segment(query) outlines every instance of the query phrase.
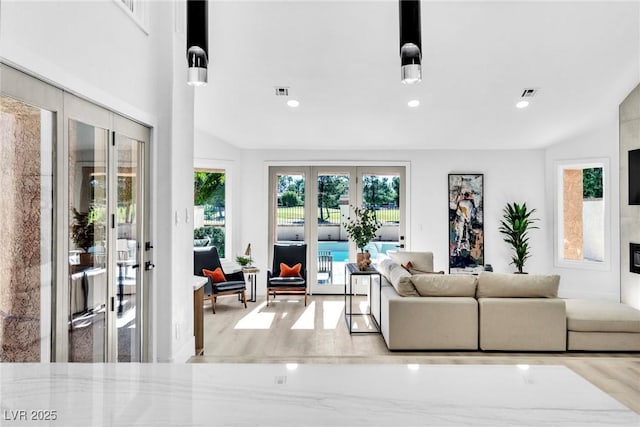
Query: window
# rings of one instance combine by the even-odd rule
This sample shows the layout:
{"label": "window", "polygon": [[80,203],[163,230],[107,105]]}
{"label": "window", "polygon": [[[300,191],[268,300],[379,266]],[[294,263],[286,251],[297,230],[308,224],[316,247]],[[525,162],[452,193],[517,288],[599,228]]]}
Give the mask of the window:
{"label": "window", "polygon": [[215,246],[218,250],[221,259],[225,257],[226,223],[226,175],[225,170],[203,169],[197,167],[194,171],[194,246]]}
{"label": "window", "polygon": [[113,0],[146,34],[149,34],[148,29],[148,21],[147,17],[148,15],[146,1],[144,0]]}
{"label": "window", "polygon": [[607,186],[608,159],[603,159],[584,161],[562,162],[557,165],[556,255],[556,265],[602,269],[608,268],[608,253],[610,234],[607,225],[609,221],[609,198]]}

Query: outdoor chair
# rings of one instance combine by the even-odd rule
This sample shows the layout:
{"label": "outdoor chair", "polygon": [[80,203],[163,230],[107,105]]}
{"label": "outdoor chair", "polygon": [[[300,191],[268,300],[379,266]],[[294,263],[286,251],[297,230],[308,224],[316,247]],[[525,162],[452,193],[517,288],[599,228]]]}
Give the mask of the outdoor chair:
{"label": "outdoor chair", "polygon": [[[270,294],[275,298],[276,294],[303,294],[305,307],[307,304],[307,244],[298,244],[294,245],[274,245],[273,268],[267,271],[267,307],[269,303]],[[301,265],[299,275],[282,277],[281,264],[291,267],[296,266],[299,262]]]}
{"label": "outdoor chair", "polygon": [[[217,297],[225,295],[238,295],[243,303],[245,308],[247,308],[246,299],[246,284],[243,272],[241,271],[226,274],[222,268],[217,249],[215,246],[208,247],[198,247],[194,248],[194,275],[207,277],[208,281],[205,285],[204,290],[205,297],[210,299],[213,313],[215,314],[215,304]],[[204,274],[203,269],[214,271],[219,267],[226,281],[215,282],[212,277]]]}
{"label": "outdoor chair", "polygon": [[332,279],[333,259],[331,251],[318,251],[318,283],[332,283]]}

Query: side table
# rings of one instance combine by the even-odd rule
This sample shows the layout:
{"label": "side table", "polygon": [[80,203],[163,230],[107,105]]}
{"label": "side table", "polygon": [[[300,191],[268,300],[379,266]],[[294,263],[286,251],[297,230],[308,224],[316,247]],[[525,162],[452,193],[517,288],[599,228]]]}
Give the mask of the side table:
{"label": "side table", "polygon": [[[372,284],[374,276],[378,276],[378,285],[381,291],[381,273],[373,267],[363,271],[359,269],[356,263],[347,263],[345,266],[345,276],[348,276],[348,286],[345,279],[345,291],[344,295],[345,301],[345,320],[350,334],[375,333],[381,333],[381,326],[376,320],[371,311],[371,306]],[[369,306],[368,313],[353,313],[352,299],[353,295],[353,278],[360,276],[369,276],[369,291],[368,295],[369,301]],[[352,330],[353,316],[369,316],[376,329],[374,330]],[[382,321],[381,312],[381,303],[379,309],[380,312],[378,318]],[[349,300],[347,305],[347,296]]]}
{"label": "side table", "polygon": [[245,276],[246,283],[248,282],[250,289],[250,298],[247,300],[250,302],[256,302],[256,289],[257,275],[260,270],[255,267],[243,267],[242,270]]}
{"label": "side table", "polygon": [[194,275],[191,280],[191,284],[194,292],[194,325],[195,347],[195,354],[196,356],[204,354],[204,317],[203,313],[204,293],[204,288],[208,278]]}

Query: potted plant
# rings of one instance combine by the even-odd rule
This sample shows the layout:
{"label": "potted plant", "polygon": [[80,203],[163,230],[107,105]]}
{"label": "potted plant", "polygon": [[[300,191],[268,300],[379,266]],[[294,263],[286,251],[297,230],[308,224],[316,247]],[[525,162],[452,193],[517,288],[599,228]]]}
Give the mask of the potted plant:
{"label": "potted plant", "polygon": [[376,220],[375,213],[372,209],[354,207],[354,217],[348,217],[347,221],[344,225],[349,238],[354,241],[356,245],[360,250],[357,261],[361,269],[366,269],[369,265],[361,266],[362,260],[366,257],[364,248],[369,242],[375,238],[377,230],[383,225]]}
{"label": "potted plant", "polygon": [[511,204],[507,203],[503,210],[503,217],[499,231],[505,236],[503,240],[512,246],[514,252],[511,264],[514,264],[518,270],[517,273],[523,274],[523,268],[526,260],[530,257],[528,230],[539,228],[533,224],[539,219],[530,217],[536,211],[533,209],[529,210],[524,202],[521,206],[515,202]]}
{"label": "potted plant", "polygon": [[89,212],[80,212],[73,207],[73,222],[71,228],[71,239],[75,242],[77,247],[83,249],[86,253],[94,242],[94,228],[89,219]]}

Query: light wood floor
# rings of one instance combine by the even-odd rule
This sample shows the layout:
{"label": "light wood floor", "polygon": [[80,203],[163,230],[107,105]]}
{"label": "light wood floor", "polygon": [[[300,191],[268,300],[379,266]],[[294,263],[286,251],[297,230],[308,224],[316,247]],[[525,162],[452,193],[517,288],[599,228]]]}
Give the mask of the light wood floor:
{"label": "light wood floor", "polygon": [[[249,303],[246,311],[234,296],[220,297],[216,304],[217,315],[212,313],[209,303],[205,302],[204,328],[205,334],[204,355],[192,358],[192,363],[314,363],[405,364],[409,363],[430,364],[523,364],[562,365],[571,369],[634,411],[640,414],[640,353],[516,353],[472,351],[468,352],[392,352],[388,350],[380,334],[349,335],[344,319],[344,296],[310,296],[306,309],[300,296],[280,296],[266,308],[264,297],[255,303]],[[364,329],[370,326],[365,321],[366,317],[359,317],[356,326]]]}

